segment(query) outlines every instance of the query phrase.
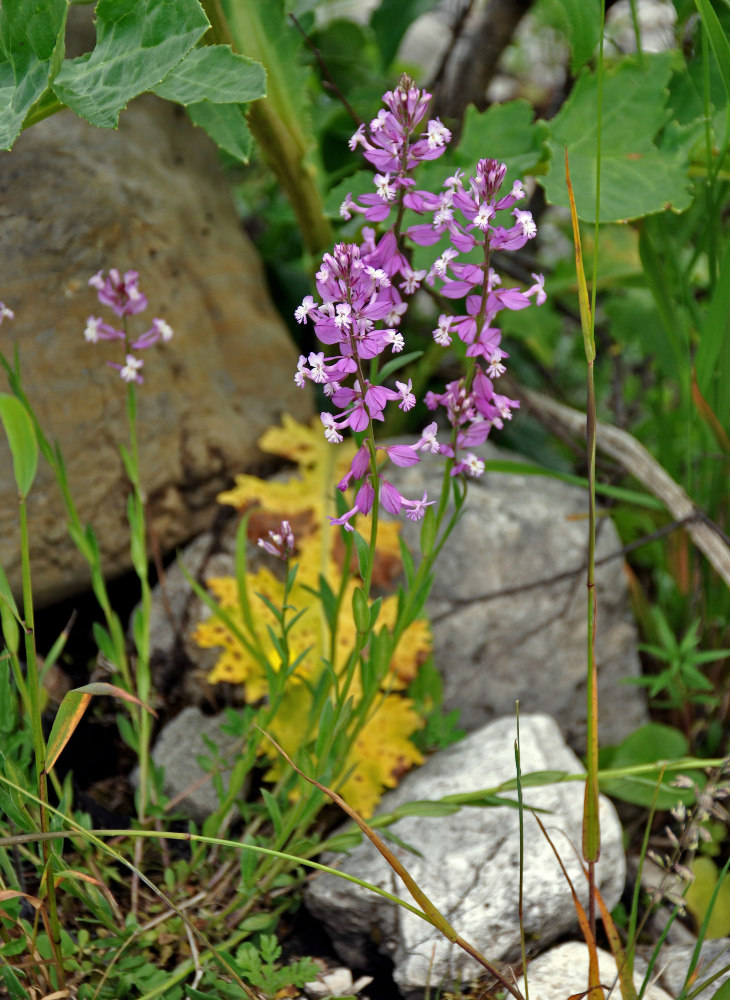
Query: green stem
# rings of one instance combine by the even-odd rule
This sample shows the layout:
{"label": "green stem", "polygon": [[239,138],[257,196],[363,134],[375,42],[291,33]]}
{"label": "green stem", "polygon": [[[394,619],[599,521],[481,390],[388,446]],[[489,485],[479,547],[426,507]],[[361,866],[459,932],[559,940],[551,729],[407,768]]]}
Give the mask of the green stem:
{"label": "green stem", "polygon": [[[34,616],[30,563],[26,501],[24,496],[19,497],[19,507],[23,603],[25,627],[24,636],[27,670],[27,683],[26,687],[33,740],[41,829],[44,834],[49,831],[47,807],[47,779],[45,767],[46,745],[43,736],[40,703],[40,685],[35,641]],[[50,843],[43,840],[43,857],[46,885],[51,943],[58,980],[58,989],[65,990],[65,974],[61,944],[61,931],[58,913]]]}

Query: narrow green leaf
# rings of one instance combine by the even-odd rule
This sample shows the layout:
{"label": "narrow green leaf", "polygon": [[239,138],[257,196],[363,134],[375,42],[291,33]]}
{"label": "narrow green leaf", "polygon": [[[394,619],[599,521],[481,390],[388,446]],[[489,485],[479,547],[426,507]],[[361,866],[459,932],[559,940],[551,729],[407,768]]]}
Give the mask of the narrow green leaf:
{"label": "narrow green leaf", "polygon": [[413,351],[403,355],[399,355],[389,361],[380,369],[378,379],[380,384],[404,367],[414,362],[424,355],[424,351]]}
{"label": "narrow green leaf", "polygon": [[159,85],[154,88],[154,93],[163,98],[186,106],[204,101],[214,104],[241,104],[266,96],[266,77],[263,67],[258,63],[234,52],[226,45],[195,47],[176,65]]}
{"label": "narrow green leaf", "polygon": [[45,92],[63,57],[65,24],[68,6],[67,0],[4,0],[0,7],[0,149],[10,149],[21,129],[27,113]]}
{"label": "narrow green leaf", "polygon": [[12,456],[14,475],[19,494],[24,498],[28,495],[37,471],[38,455],[38,447],[32,421],[25,408],[16,397],[8,394],[0,394],[0,420],[3,424]]}
{"label": "narrow green leaf", "polygon": [[426,556],[431,553],[435,542],[437,526],[435,515],[432,507],[428,507],[424,516],[421,531],[420,541],[422,553]]}
{"label": "narrow green leaf", "polygon": [[695,2],[714,53],[718,63],[728,96],[730,99],[730,44],[710,0],[695,0]]}
{"label": "narrow green leaf", "polygon": [[22,621],[6,575],[1,565],[0,568],[0,624],[2,628],[3,641],[12,655],[17,654],[19,646],[20,628]]}
{"label": "narrow green leaf", "polygon": [[121,110],[135,97],[158,86],[199,40],[209,27],[209,23],[198,0],[168,0],[164,3],[154,0],[99,0],[96,10],[97,44],[92,52],[75,59],[66,61],[53,84],[55,95],[68,107],[95,126],[113,128],[117,126]]}
{"label": "narrow green leaf", "polygon": [[358,587],[354,590],[352,600],[352,610],[354,622],[358,632],[363,633],[367,631],[370,621],[370,616],[367,599],[362,589]]}
{"label": "narrow green leaf", "polygon": [[283,818],[278,804],[275,797],[266,789],[262,787],[261,793],[269,815],[272,821],[277,838],[280,837],[283,827]]}
{"label": "narrow green leaf", "polygon": [[358,559],[358,565],[360,576],[365,580],[367,573],[367,567],[369,556],[369,547],[368,543],[365,539],[357,530],[351,533],[354,540]]}

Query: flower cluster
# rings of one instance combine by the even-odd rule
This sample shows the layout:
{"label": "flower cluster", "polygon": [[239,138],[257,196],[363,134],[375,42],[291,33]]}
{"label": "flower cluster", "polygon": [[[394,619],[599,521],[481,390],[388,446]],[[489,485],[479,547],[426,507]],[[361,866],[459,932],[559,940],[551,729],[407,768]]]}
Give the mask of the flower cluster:
{"label": "flower cluster", "polygon": [[353,152],[358,146],[362,147],[364,156],[379,172],[374,177],[376,193],[362,195],[357,202],[349,192],[340,209],[341,216],[348,221],[354,213],[362,213],[367,221],[382,222],[387,219],[392,208],[402,200],[405,207],[421,212],[432,197],[428,192],[415,192],[413,179],[408,176],[421,162],[438,158],[444,153],[451,136],[450,131],[437,119],[430,120],[423,135],[415,137],[429,106],[431,95],[416,88],[408,78],[404,76],[396,90],[385,93],[383,99],[385,106],[369,124],[369,138],[365,133],[365,126],[361,125],[349,141],[349,147]]}
{"label": "flower cluster", "polygon": [[[352,482],[359,482],[354,507],[332,522],[352,530],[350,521],[357,512],[369,513],[377,493],[372,479],[376,476],[384,509],[418,520],[430,504],[425,494],[421,500],[406,500],[376,469],[376,454],[379,449],[397,466],[418,463],[421,451],[437,452],[452,459],[452,475],[481,476],[485,464],[469,450],[484,443],[492,426],[500,428],[520,403],[494,391],[494,382],[505,370],[500,330],[494,320],[501,309],[520,309],[546,301],[542,275],[533,275],[535,284],[526,291],[503,287],[489,260],[492,250],[517,250],[537,233],[531,214],[513,206],[526,195],[518,180],[507,194],[500,193],[507,168],[494,160],[482,159],[465,187],[461,170],[446,180],[439,195],[416,189],[411,173],[422,161],[437,159],[452,136],[437,118],[423,126],[430,98],[405,77],[394,91],[384,94],[384,107],[367,129],[362,125],[350,140],[350,149],[362,147],[365,158],[379,171],[374,178],[376,192],[355,198],[349,193],[339,211],[347,221],[357,212],[370,222],[385,222],[396,207],[396,220],[378,241],[374,229],[364,226],[361,245],[341,243],[324,257],[316,279],[320,303],[308,294],[294,314],[299,323],[312,322],[318,339],[333,351],[327,358],[324,351],[300,356],[295,381],[301,388],[308,380],[319,384],[339,412],[320,414],[328,442],[339,443],[346,428],[362,433],[376,420],[383,421],[386,404],[394,401],[405,412],[417,404],[411,381],[395,383],[395,388],[370,382],[363,366],[386,350],[401,352],[405,343],[398,329],[410,297],[426,282],[431,287],[440,282],[439,294],[450,299],[466,299],[463,315],[441,315],[433,339],[447,347],[457,335],[466,345],[470,364],[466,377],[448,384],[443,393],[427,392],[424,403],[431,409],[443,406],[452,429],[450,444],[437,442],[437,422],[427,425],[415,446],[376,449],[372,441],[361,447],[338,489],[344,492]],[[447,237],[450,243],[428,271],[413,269],[398,243],[404,208],[433,218],[431,222],[409,226],[406,235],[419,246],[430,246]],[[481,248],[483,263],[458,262],[459,255]],[[509,227],[498,222],[498,214],[511,210],[513,218]]]}
{"label": "flower cluster", "polygon": [[[441,283],[440,294],[449,299],[465,299],[465,312],[457,315],[441,314],[432,336],[440,346],[449,346],[456,335],[467,347],[466,355],[476,360],[468,378],[450,383],[443,394],[427,393],[425,401],[430,410],[443,405],[450,424],[455,429],[455,445],[440,445],[440,452],[454,459],[452,474],[480,475],[484,464],[470,452],[460,456],[460,451],[483,444],[492,426],[500,428],[520,403],[496,392],[493,383],[506,371],[503,361],[509,356],[501,347],[501,331],[494,321],[501,309],[520,310],[530,305],[533,298],[539,306],[546,300],[543,275],[533,274],[534,284],[525,291],[512,287],[502,289],[500,278],[490,263],[492,250],[507,251],[519,249],[536,235],[536,226],[530,212],[514,207],[525,195],[521,181],[515,181],[509,193],[501,193],[507,166],[492,159],[482,159],[465,188],[460,170],[446,180],[434,206],[431,224],[415,224],[408,229],[408,237],[421,246],[431,246],[447,235],[450,244],[435,261],[426,278],[428,284]],[[482,253],[482,263],[458,262],[459,255],[476,249]],[[511,226],[500,224],[498,214],[510,210],[514,220]]]}
{"label": "flower cluster", "polygon": [[120,330],[96,316],[89,316],[84,333],[87,343],[116,340],[124,341],[125,347],[125,365],[109,362],[110,366],[118,370],[122,379],[127,382],[143,383],[141,372],[144,362],[129,352],[149,348],[159,341],[168,342],[173,336],[173,329],[163,319],[153,318],[150,329],[132,341],[125,328],[127,318],[145,310],[148,305],[147,297],[138,288],[138,272],[130,270],[121,275],[117,269],[111,268],[105,278],[101,270],[90,278],[88,284],[96,289],[99,301],[110,308],[123,322],[124,329]]}
{"label": "flower cluster", "polygon": [[295,546],[295,538],[289,521],[283,520],[278,531],[270,530],[268,533],[268,539],[258,538],[258,546],[268,553],[285,561],[293,554]]}

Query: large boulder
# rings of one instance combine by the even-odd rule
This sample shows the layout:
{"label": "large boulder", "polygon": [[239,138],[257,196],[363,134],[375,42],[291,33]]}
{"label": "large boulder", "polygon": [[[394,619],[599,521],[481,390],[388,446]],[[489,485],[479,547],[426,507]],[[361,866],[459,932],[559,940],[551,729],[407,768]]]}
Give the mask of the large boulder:
{"label": "large boulder", "polygon": [[[444,709],[460,708],[462,725],[469,731],[492,719],[512,712],[517,698],[523,711],[542,711],[557,719],[570,745],[580,753],[585,750],[587,627],[586,555],[587,549],[587,491],[544,476],[516,472],[487,472],[481,479],[470,481],[463,514],[436,563],[434,584],[427,606],[434,633],[434,659],[444,679]],[[599,734],[603,744],[619,742],[648,720],[643,691],[621,681],[639,676],[638,635],[631,611],[619,537],[609,517],[598,518],[596,583],[598,607],[596,654],[599,680]],[[420,497],[426,488],[432,499],[440,494],[444,463],[429,456],[409,469],[388,469],[388,475],[407,497]],[[418,552],[420,525],[405,521],[403,531],[412,551]],[[510,461],[520,457],[487,444],[484,458]]]}
{"label": "large boulder", "polygon": [[[519,815],[515,807],[466,808],[454,814],[428,818],[409,816],[392,825],[393,834],[420,853],[412,854],[395,844],[389,845],[422,889],[461,936],[494,963],[516,960],[520,952],[518,899],[520,878]],[[369,949],[377,942],[379,949],[391,955],[395,964],[394,978],[405,997],[422,996],[426,988],[475,981],[483,971],[473,958],[441,936],[430,924],[381,897],[329,874],[316,876],[309,883],[304,897],[310,910],[323,921],[341,958],[352,967],[368,968]],[[515,720],[507,717],[488,724],[456,744],[437,752],[420,768],[408,774],[396,790],[385,795],[379,811],[388,814],[407,802],[439,799],[443,796],[492,788],[515,777]],[[545,946],[577,923],[570,890],[550,845],[531,815],[525,814],[523,927],[528,941]],[[581,782],[572,781],[541,787],[524,788],[525,805],[546,811],[541,817],[576,889],[586,904],[586,881],[581,867],[580,852],[584,789]],[[566,746],[555,722],[545,715],[520,716],[521,772],[552,770],[580,773],[583,768],[574,753]],[[602,796],[600,809],[602,849],[596,871],[597,885],[609,909],[616,905],[624,889],[625,869],[621,827],[613,805]],[[365,840],[336,867],[412,903],[409,892],[370,842]]]}
{"label": "large boulder", "polygon": [[[119,360],[120,343],[87,345],[82,334],[89,314],[115,318],[98,303],[87,279],[102,268],[136,269],[151,307],[130,321],[141,334],[155,315],[164,318],[176,331],[172,342],[146,352],[145,381],[139,392],[139,429],[142,478],[149,500],[149,522],[162,550],[169,550],[208,526],[215,494],[237,473],[257,462],[256,440],[284,409],[304,419],[309,398],[294,388],[296,353],[268,296],[261,264],[238,221],[229,186],[219,167],[216,148],[203,132],[193,127],[180,109],[150,96],[137,100],[122,114],[118,131],[95,129],[66,111],[22,133],[11,153],[0,153],[2,299],[17,315],[2,327],[2,350],[7,354],[18,344],[25,389],[49,437],[59,439],[82,518],[94,523],[106,571],[115,575],[131,566],[125,517],[127,485],[117,446],[126,439],[124,385],[105,360]],[[86,586],[87,574],[66,533],[66,517],[49,468],[41,466],[29,507],[36,598],[43,604]],[[0,444],[0,559],[16,589],[20,581],[16,493],[4,439]]]}

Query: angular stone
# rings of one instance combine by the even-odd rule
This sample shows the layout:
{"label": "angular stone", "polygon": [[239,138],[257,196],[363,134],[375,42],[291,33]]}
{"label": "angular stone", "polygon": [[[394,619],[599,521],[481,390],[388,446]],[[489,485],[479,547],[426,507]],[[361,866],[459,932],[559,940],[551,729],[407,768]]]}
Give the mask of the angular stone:
{"label": "angular stone", "polygon": [[[95,129],[68,111],[46,120],[20,135],[12,152],[0,153],[2,300],[15,311],[16,320],[2,324],[3,351],[10,356],[17,341],[25,389],[49,438],[60,440],[81,517],[95,526],[106,572],[113,576],[131,567],[126,516],[127,482],[117,447],[126,441],[125,385],[105,361],[121,359],[119,342],[88,345],[82,335],[88,315],[114,316],[97,302],[87,278],[102,268],[136,269],[150,304],[146,312],[129,320],[132,331],[142,334],[156,315],[166,319],[176,332],[173,341],[145,352],[145,382],[139,391],[139,446],[151,528],[161,549],[167,552],[209,526],[216,493],[230,484],[231,476],[261,461],[255,442],[284,409],[303,420],[310,411],[309,397],[293,385],[296,353],[266,291],[264,272],[252,245],[243,232],[213,144],[177,107],[148,96],[135,101],[121,116],[119,130]],[[59,491],[46,464],[41,463],[29,506],[35,597],[41,605],[88,586],[86,567],[68,537]],[[4,434],[0,446],[0,560],[16,589],[19,585],[17,498]]]}
{"label": "angular stone", "polygon": [[[529,963],[527,981],[530,995],[543,1000],[565,1000],[566,996],[582,994],[588,987],[589,952],[585,942],[568,942],[550,950]],[[617,966],[611,953],[598,949],[599,976],[601,984],[610,988],[617,979]],[[655,984],[650,984],[642,996],[647,1000],[671,1000],[671,996]],[[643,981],[644,973],[635,971],[634,982],[638,991]],[[517,988],[524,994],[525,984],[524,977],[519,977]],[[620,997],[621,993],[617,983],[613,996]]]}
{"label": "angular stone", "polygon": [[[192,706],[185,709],[163,727],[155,742],[152,752],[152,758],[156,766],[165,768],[164,790],[169,799],[178,800],[174,809],[201,823],[218,808],[219,802],[211,774],[202,768],[198,760],[202,755],[210,759],[213,755],[204,738],[210,739],[218,747],[221,757],[232,759],[241,745],[241,740],[223,732],[221,727],[226,721],[225,715],[206,716],[196,707]],[[223,788],[228,788],[228,778],[225,769],[222,773]],[[134,770],[132,780],[136,787],[138,781],[138,769]]]}
{"label": "angular stone", "polygon": [[[503,808],[467,808],[449,816],[434,818],[406,817],[391,827],[397,836],[420,851],[421,857],[390,845],[421,888],[453,925],[454,929],[491,961],[515,961],[520,951],[517,906],[520,862],[518,810]],[[335,876],[321,875],[309,882],[305,899],[310,910],[325,923],[339,956],[349,967],[367,967],[367,953],[374,939],[394,960],[396,982],[405,996],[457,979],[464,983],[478,978],[481,967],[463,951],[452,945],[419,917]],[[398,788],[384,797],[380,812],[389,812],[405,802],[436,799],[449,794],[490,788],[515,777],[515,719],[505,718],[486,725],[457,744],[434,754],[421,768],[407,775]],[[524,926],[528,941],[543,947],[577,922],[570,892],[551,848],[529,813],[525,813],[524,885]],[[541,816],[579,894],[585,899],[585,880],[579,864],[584,785],[578,781],[524,789],[525,804],[550,811]],[[563,741],[557,724],[546,715],[520,716],[522,774],[547,769],[579,773],[583,767]],[[597,884],[609,908],[615,905],[624,889],[625,865],[620,824],[611,802],[601,798],[602,854],[597,869]],[[342,870],[412,902],[409,893],[370,842],[365,841],[337,864]]]}
{"label": "angular stone", "polygon": [[[585,752],[587,611],[586,585],[587,495],[584,490],[545,476],[490,472],[470,483],[463,515],[436,562],[434,585],[426,608],[433,623],[435,662],[444,679],[444,709],[460,708],[462,725],[469,731],[496,717],[513,713],[516,698],[523,711],[542,711],[557,719],[570,745],[580,753]],[[601,559],[620,552],[621,543],[609,517],[598,518],[596,579],[598,606],[597,660],[599,681],[599,735],[603,744],[619,742],[648,720],[643,690],[620,682],[640,674],[637,631],[631,611],[621,555],[602,564]],[[429,456],[411,469],[388,468],[388,476],[408,498],[440,495],[443,463]],[[418,553],[420,525],[404,521],[404,535],[413,553]],[[516,461],[520,457],[487,445],[485,458]]]}
{"label": "angular stone", "polygon": [[[665,945],[660,954],[656,967],[661,984],[674,996],[678,996],[683,989],[695,948],[694,945]],[[703,941],[698,963],[694,972],[690,992],[730,964],[730,937]],[[725,971],[696,996],[695,1000],[711,1000],[722,986],[730,980],[730,971]]]}

